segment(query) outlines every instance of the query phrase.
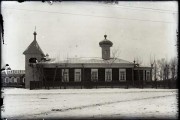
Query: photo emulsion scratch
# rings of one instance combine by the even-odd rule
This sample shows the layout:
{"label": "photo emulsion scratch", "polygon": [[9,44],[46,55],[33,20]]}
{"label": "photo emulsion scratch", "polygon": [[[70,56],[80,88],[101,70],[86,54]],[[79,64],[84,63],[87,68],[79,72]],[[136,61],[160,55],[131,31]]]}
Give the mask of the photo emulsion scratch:
{"label": "photo emulsion scratch", "polygon": [[20,3],[11,1],[3,1],[1,4],[1,11],[4,23],[3,26],[4,34],[1,43],[2,51],[1,74],[1,78],[3,105],[1,108],[1,118],[4,119],[105,119],[178,119],[178,91],[177,82],[178,60],[177,56],[178,22],[178,2],[174,1],[155,2],[151,1],[142,2],[126,1],[111,1],[92,2],[88,1],[80,2],[67,2],[63,1],[59,2],[38,2],[33,1]]}

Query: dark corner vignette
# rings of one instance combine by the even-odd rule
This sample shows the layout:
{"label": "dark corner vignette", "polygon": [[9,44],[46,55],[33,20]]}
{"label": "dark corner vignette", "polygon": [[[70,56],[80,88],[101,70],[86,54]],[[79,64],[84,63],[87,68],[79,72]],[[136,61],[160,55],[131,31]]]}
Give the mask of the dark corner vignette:
{"label": "dark corner vignette", "polygon": [[[1,36],[0,40],[1,38],[1,43],[3,43],[4,46],[4,32],[3,21],[3,17],[1,13],[1,0],[0,2],[0,32]],[[0,102],[1,108],[1,112],[4,110],[3,104],[2,91],[1,89],[0,96]],[[1,61],[1,53],[0,55],[0,63]],[[0,47],[0,54],[1,52],[1,48],[3,47]],[[0,90],[2,86],[1,85],[0,83]],[[0,113],[0,118],[1,116],[1,115]],[[1,45],[2,45],[3,44],[1,44]],[[1,66],[1,65],[0,64],[0,66]],[[1,69],[1,71],[2,71],[2,70]]]}

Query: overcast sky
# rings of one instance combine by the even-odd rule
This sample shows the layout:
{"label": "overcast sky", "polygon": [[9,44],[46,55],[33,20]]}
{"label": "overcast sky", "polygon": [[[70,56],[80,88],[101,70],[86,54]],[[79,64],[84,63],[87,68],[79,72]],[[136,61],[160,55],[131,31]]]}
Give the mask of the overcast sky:
{"label": "overcast sky", "polygon": [[4,22],[4,37],[5,43],[2,47],[2,66],[8,63],[12,69],[25,69],[25,57],[23,54],[24,51],[33,40],[33,33],[36,25],[37,36],[37,40],[42,50],[46,53],[53,57],[61,59],[77,57],[101,57],[101,49],[99,46],[99,42],[104,39],[104,34],[107,34],[107,38],[113,42],[113,46],[110,50],[119,49],[120,53],[119,58],[132,62],[135,58],[140,57],[143,61],[143,65],[148,65],[150,60],[150,56],[155,56],[156,59],[163,58],[169,59],[173,57],[177,56],[176,43],[176,36],[178,13],[178,6],[177,2],[120,2],[117,4],[106,4],[102,2],[54,2],[52,5],[46,2],[45,3],[39,2],[25,2],[21,3],[15,2],[2,2],[2,11]]}

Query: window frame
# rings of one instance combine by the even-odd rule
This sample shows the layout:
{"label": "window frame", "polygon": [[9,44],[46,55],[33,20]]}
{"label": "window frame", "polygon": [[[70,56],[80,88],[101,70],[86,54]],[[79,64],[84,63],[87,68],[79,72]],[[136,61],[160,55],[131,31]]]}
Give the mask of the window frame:
{"label": "window frame", "polygon": [[[74,72],[74,82],[81,82],[81,73],[81,69],[75,69]],[[77,78],[77,72],[80,73],[79,76],[80,79],[78,81]]]}
{"label": "window frame", "polygon": [[[95,82],[98,81],[98,73],[98,69],[91,69],[91,81]],[[96,73],[97,76],[96,77],[97,79],[93,79],[94,75],[93,77],[93,72],[96,72],[97,74]]]}
{"label": "window frame", "polygon": [[[105,70],[105,82],[112,82],[112,69],[108,69],[110,68],[106,69]],[[107,72],[110,72],[110,77],[107,77]],[[109,78],[111,79],[106,79]]]}
{"label": "window frame", "polygon": [[[126,69],[121,69],[123,68],[119,69],[119,81],[122,82],[126,81]],[[121,76],[121,72],[124,72],[124,79],[120,79],[123,78]]]}
{"label": "window frame", "polygon": [[[151,80],[150,70],[146,70],[146,80],[149,81]],[[149,75],[149,80],[148,78]],[[148,73],[148,74],[147,75],[147,73]]]}
{"label": "window frame", "polygon": [[[69,82],[69,69],[62,69],[62,82]],[[66,78],[68,79],[64,80],[64,74],[63,76],[64,72],[66,73],[67,71],[67,75],[65,74],[67,77]]]}

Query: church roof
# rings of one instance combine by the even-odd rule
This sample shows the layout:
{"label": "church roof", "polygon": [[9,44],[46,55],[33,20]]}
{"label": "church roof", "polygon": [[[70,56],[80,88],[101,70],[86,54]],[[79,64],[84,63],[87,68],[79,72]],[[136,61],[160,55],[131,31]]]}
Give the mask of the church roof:
{"label": "church roof", "polygon": [[34,40],[27,48],[23,53],[24,54],[42,54],[40,55],[45,56],[45,54],[44,54],[36,40]]}
{"label": "church roof", "polygon": [[34,34],[34,40],[27,48],[23,53],[24,55],[27,54],[39,54],[43,56],[44,58],[45,56],[45,54],[44,54],[36,40],[36,35],[37,35],[36,31],[32,34]]}
{"label": "church roof", "polygon": [[51,60],[44,63],[71,63],[75,64],[78,63],[76,64],[91,63],[122,63],[129,64],[133,64],[135,63],[131,62],[121,59],[117,58],[112,58],[108,60],[105,60],[101,58],[70,58],[66,60],[62,60],[58,61],[57,59],[51,59]]}
{"label": "church roof", "polygon": [[60,60],[53,58],[52,58],[48,61],[42,62],[44,61],[37,63],[39,64],[43,64],[45,68],[46,67],[49,68],[53,68],[57,66],[62,67],[66,65],[70,67],[78,67],[78,68],[82,67],[82,65],[85,67],[89,67],[93,68],[100,67],[102,68],[110,66],[114,68],[118,68],[122,67],[127,68],[133,68],[136,70],[141,70],[148,69],[148,70],[152,68],[148,66],[141,66],[137,68],[136,67],[134,68],[134,63],[132,62],[127,61],[122,59],[116,58],[112,58],[108,60],[105,60],[101,58],[69,58],[65,60]]}
{"label": "church roof", "polygon": [[101,58],[69,58],[65,60],[60,60],[51,58],[51,60],[49,61],[41,62],[37,63],[40,64],[44,65],[45,68],[53,68],[57,66],[60,67],[68,67],[66,66],[71,67],[77,68],[84,67],[91,68],[95,68],[100,67],[98,68],[111,67],[116,68],[123,67],[130,68],[134,67],[134,63],[132,62],[131,62],[117,58],[112,58],[108,60],[105,60]]}
{"label": "church roof", "polygon": [[23,53],[24,55],[27,54],[41,54],[44,58],[45,55],[41,49],[39,45],[36,40],[36,37],[37,33],[36,32],[32,33],[34,34],[34,40],[27,48]]}

